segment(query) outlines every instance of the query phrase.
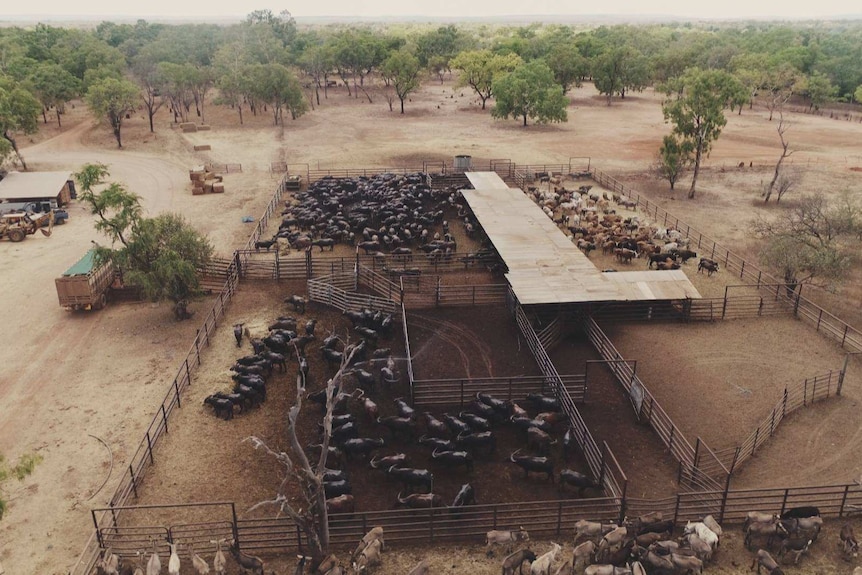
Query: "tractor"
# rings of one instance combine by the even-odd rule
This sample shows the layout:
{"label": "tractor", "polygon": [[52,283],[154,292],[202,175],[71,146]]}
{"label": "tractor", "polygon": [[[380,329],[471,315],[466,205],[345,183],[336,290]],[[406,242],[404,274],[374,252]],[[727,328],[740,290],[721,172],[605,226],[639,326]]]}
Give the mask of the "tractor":
{"label": "tractor", "polygon": [[[13,242],[19,242],[24,240],[27,235],[34,234],[38,229],[45,237],[50,237],[53,229],[54,221],[54,215],[52,211],[44,214],[20,213],[7,214],[0,216],[0,239],[7,238]],[[48,229],[41,229],[47,224]]]}

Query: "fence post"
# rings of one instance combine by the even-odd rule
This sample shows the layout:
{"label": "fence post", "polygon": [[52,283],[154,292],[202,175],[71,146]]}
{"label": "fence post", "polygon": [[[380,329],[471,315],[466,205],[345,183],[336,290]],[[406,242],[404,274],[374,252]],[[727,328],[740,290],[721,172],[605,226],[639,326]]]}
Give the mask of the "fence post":
{"label": "fence post", "polygon": [[100,528],[99,527],[98,521],[96,517],[96,511],[91,509],[91,513],[95,529],[97,540],[101,549],[105,547]]}
{"label": "fence post", "polygon": [[804,381],[803,390],[803,406],[807,406],[807,390],[808,380],[807,377]]}
{"label": "fence post", "polygon": [[199,367],[201,363],[199,349],[199,333],[200,329],[196,330],[196,336],[194,342],[196,353],[197,363]]}
{"label": "fence post", "polygon": [[850,353],[845,354],[845,359],[843,367],[839,373],[837,386],[836,395],[840,396],[842,389],[846,371],[849,363],[849,359]]}
{"label": "fence post", "polygon": [[789,389],[785,388],[783,396],[782,405],[782,419],[785,417],[786,413],[786,409],[788,394],[788,390]]}
{"label": "fence post", "polygon": [[[235,503],[231,501],[232,523],[232,533],[236,548],[240,550],[240,541],[238,535],[237,515],[236,512]],[[301,541],[300,546],[301,548]]]}
{"label": "fence post", "polygon": [[727,475],[720,509],[718,522],[722,523],[724,519],[725,510],[728,497],[731,478],[731,473],[728,473]]}
{"label": "fence post", "polygon": [[838,514],[839,519],[840,518],[844,515],[843,514],[850,485],[848,483],[845,487],[842,498]]}
{"label": "fence post", "polygon": [[434,538],[434,509],[432,506],[430,510],[429,525],[429,537],[431,543],[432,541],[433,544]]}
{"label": "fence post", "polygon": [[673,523],[676,525],[678,521],[679,512],[681,495],[680,493],[677,493],[676,498],[675,506]]}
{"label": "fence post", "polygon": [[128,468],[130,473],[132,489],[136,499],[138,498],[135,476],[134,476],[132,464],[130,463]]}
{"label": "fence post", "polygon": [[824,311],[823,308],[820,308],[820,309],[816,326],[816,331],[819,331],[819,327],[821,323],[823,312]]}
{"label": "fence post", "polygon": [[149,430],[146,433],[146,437],[147,441],[149,458],[150,458],[151,464],[154,464],[154,460],[152,450],[152,445],[151,438]]}
{"label": "fence post", "polygon": [[693,468],[697,469],[698,467],[700,451],[701,440],[699,436],[696,439],[696,443],[694,456],[693,463]]}
{"label": "fence post", "polygon": [[845,326],[842,338],[841,346],[843,349],[846,340],[846,336],[849,328],[849,324],[845,324]]}
{"label": "fence post", "polygon": [[559,536],[561,532],[561,527],[562,505],[562,501],[558,502],[558,513],[557,520],[556,535]]}
{"label": "fence post", "polygon": [[776,410],[775,407],[772,411],[771,418],[770,431],[770,435],[771,437],[774,433],[775,423],[775,418]]}
{"label": "fence post", "polygon": [[781,515],[785,512],[786,508],[786,504],[789,493],[789,488],[784,489],[784,495],[783,497],[781,510],[779,515]]}
{"label": "fence post", "polygon": [[189,385],[191,385],[190,367],[189,366],[188,361],[188,357],[187,357],[184,363],[185,363],[187,378]]}
{"label": "fence post", "polygon": [[721,319],[725,319],[726,312],[728,299],[728,292],[729,286],[725,286],[725,293],[723,301],[722,314]]}
{"label": "fence post", "polygon": [[164,408],[164,403],[162,403],[161,409],[163,417],[163,421],[165,430],[165,433],[168,433],[168,426],[165,407]]}
{"label": "fence post", "polygon": [[181,402],[179,388],[177,379],[174,379],[174,384],[176,392],[176,396],[177,406],[181,408]]}

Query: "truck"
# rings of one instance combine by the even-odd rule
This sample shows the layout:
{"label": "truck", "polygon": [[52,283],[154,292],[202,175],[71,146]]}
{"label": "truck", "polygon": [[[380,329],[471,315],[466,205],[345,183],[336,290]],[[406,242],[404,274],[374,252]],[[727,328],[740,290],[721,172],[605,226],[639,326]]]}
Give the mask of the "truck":
{"label": "truck", "polygon": [[98,262],[95,248],[91,248],[81,259],[55,280],[56,287],[60,305],[68,310],[101,310],[107,303],[107,293],[115,278],[114,264],[110,261]]}
{"label": "truck", "polygon": [[58,206],[55,199],[50,200],[20,202],[0,202],[0,215],[16,213],[30,213],[31,217],[35,214],[46,214],[53,211],[55,225],[63,225],[69,217],[68,211]]}

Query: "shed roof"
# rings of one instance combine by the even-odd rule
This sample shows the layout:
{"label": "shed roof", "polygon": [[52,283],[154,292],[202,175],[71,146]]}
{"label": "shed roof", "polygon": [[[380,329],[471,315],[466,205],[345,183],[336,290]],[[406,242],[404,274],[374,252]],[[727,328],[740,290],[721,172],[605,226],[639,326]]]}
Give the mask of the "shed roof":
{"label": "shed roof", "polygon": [[71,177],[70,172],[9,172],[0,182],[0,200],[15,200],[37,198],[55,198]]}
{"label": "shed roof", "polygon": [[508,268],[507,279],[521,305],[615,301],[669,300],[701,297],[682,271],[656,271],[603,273],[572,242],[541,209],[518,188],[509,188],[494,172],[467,172],[467,177],[477,189],[461,191],[474,214]]}

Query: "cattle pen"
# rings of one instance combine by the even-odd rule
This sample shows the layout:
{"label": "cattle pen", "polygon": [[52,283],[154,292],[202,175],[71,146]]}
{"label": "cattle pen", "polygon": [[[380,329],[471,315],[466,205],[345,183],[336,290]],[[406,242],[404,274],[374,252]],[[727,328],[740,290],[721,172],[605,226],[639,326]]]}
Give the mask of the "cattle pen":
{"label": "cattle pen", "polygon": [[[207,521],[182,522],[183,509],[200,504],[158,506],[169,518],[156,525],[125,527],[124,523],[144,508],[131,504],[157,456],[159,446],[209,343],[239,284],[266,281],[303,280],[310,300],[343,310],[369,307],[397,313],[407,353],[406,371],[413,405],[443,404],[460,405],[477,389],[511,396],[551,390],[560,400],[591,473],[604,484],[604,497],[472,506],[454,514],[446,510],[365,511],[330,518],[334,547],[346,547],[362,536],[370,525],[385,525],[393,542],[428,542],[479,538],[489,529],[512,528],[536,518],[544,520],[538,535],[557,536],[570,530],[577,519],[612,520],[649,511],[662,511],[677,524],[713,513],[723,522],[740,522],[751,508],[775,513],[799,505],[817,505],[825,517],[846,517],[862,511],[862,489],[857,482],[837,485],[736,490],[730,487],[734,469],[759,448],[785,415],[801,406],[841,392],[847,367],[787,389],[765,421],[752,432],[752,437],[734,450],[714,452],[703,441],[686,439],[637,375],[629,360],[624,359],[600,328],[601,321],[715,321],[780,314],[796,317],[851,352],[862,352],[862,333],[780,282],[589,164],[521,166],[506,160],[493,160],[488,167],[503,179],[525,187],[543,174],[559,174],[591,179],[635,200],[639,211],[676,228],[762,295],[733,296],[733,289],[726,290],[724,298],[677,299],[665,305],[651,307],[643,302],[614,304],[597,309],[589,305],[573,308],[568,301],[548,318],[548,307],[522,304],[506,280],[457,286],[438,279],[448,273],[490,268],[504,262],[496,255],[441,261],[418,260],[420,279],[387,273],[405,263],[392,256],[338,256],[308,251],[289,257],[253,248],[284,201],[286,178],[293,173],[289,166],[246,246],[205,271],[213,286],[221,285],[214,304],[168,387],[165,398],[107,506],[91,510],[95,530],[70,573],[80,575],[91,573],[100,547],[110,546],[122,556],[132,556],[153,537],[198,543],[230,535],[243,550],[258,552],[295,552],[305,545],[300,531],[288,519],[240,519],[232,502],[205,503]],[[661,499],[636,498],[627,493],[628,477],[606,443],[594,438],[578,409],[589,397],[589,374],[559,374],[548,353],[568,324],[584,332],[637,410],[679,463],[678,493]],[[446,381],[416,380],[413,370],[408,323],[411,310],[462,306],[506,306],[542,375],[533,377],[467,378]],[[327,176],[346,176],[379,173],[375,168],[303,172],[306,183]],[[400,168],[400,174],[419,170]],[[421,170],[438,166],[425,163]]]}

